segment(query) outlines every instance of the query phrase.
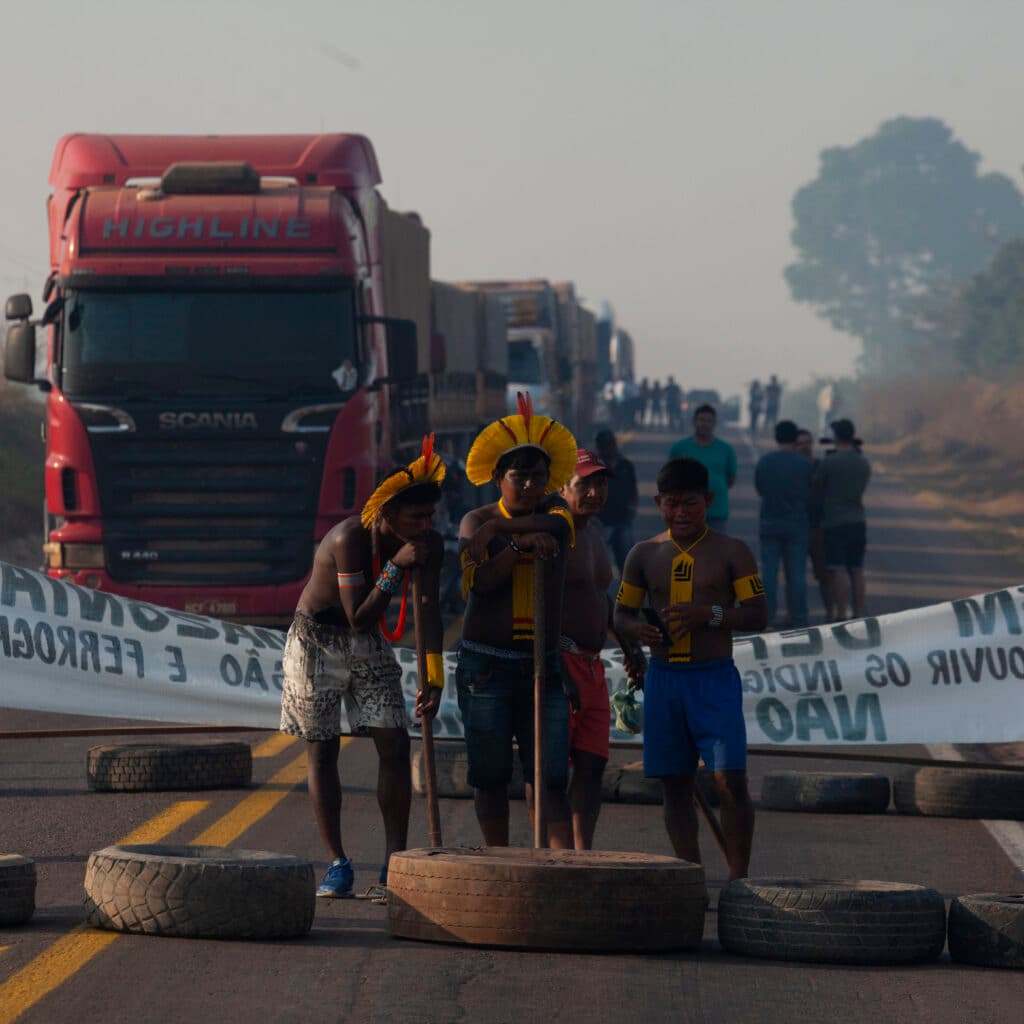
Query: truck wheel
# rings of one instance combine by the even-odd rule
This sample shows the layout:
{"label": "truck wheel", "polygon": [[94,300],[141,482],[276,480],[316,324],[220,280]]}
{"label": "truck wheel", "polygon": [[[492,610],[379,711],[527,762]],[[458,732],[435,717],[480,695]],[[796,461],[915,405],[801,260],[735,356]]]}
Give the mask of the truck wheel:
{"label": "truck wheel", "polygon": [[[469,799],[473,798],[473,790],[468,781],[468,764],[466,748],[464,742],[447,742],[435,740],[434,746],[435,762],[435,775],[438,798]],[[425,795],[425,779],[422,744],[414,749],[412,757],[412,782],[414,791],[420,795]],[[525,786],[521,764],[516,753],[514,759],[512,780],[509,787],[509,796],[513,799],[523,799],[525,795]]]}
{"label": "truck wheel", "polygon": [[35,863],[31,859],[15,854],[0,855],[0,926],[11,926],[23,924],[29,921],[35,909],[36,872]]}
{"label": "truck wheel", "polygon": [[832,813],[880,814],[887,810],[890,800],[890,782],[887,776],[870,773],[846,773],[785,771],[768,773],[764,776],[761,793],[761,803],[766,808],[775,810]]}
{"label": "truck wheel", "polygon": [[632,952],[696,948],[701,942],[707,898],[703,868],[671,857],[632,853],[501,848],[412,850],[391,855],[388,879],[388,918],[392,935],[412,939],[486,946],[582,951],[620,950]]}
{"label": "truck wheel", "polygon": [[980,966],[1010,968],[1024,968],[1024,895],[985,894],[962,895],[953,899],[950,906],[948,926],[949,951],[952,960]]}
{"label": "truck wheel", "polygon": [[314,916],[315,878],[312,864],[299,858],[266,852],[206,846],[139,845],[109,847],[89,855],[85,879],[85,912],[88,925],[115,931],[178,937],[242,939],[290,938],[304,935],[310,930]]}
{"label": "truck wheel", "polygon": [[252,777],[252,759],[250,746],[239,741],[209,744],[171,745],[150,744],[97,746],[89,750],[87,758],[87,778],[90,789],[100,791],[132,791],[188,790],[237,787],[249,785]]}
{"label": "truck wheel", "polygon": [[731,881],[720,896],[718,907],[719,942],[729,952],[768,959],[857,964],[906,964],[936,960],[944,947],[946,926],[944,900],[938,892],[920,886],[883,881],[757,880]]}
{"label": "truck wheel", "polygon": [[899,813],[951,817],[989,819],[1024,820],[1024,773],[1014,773],[995,770],[923,767],[895,777],[893,787],[894,806]]}

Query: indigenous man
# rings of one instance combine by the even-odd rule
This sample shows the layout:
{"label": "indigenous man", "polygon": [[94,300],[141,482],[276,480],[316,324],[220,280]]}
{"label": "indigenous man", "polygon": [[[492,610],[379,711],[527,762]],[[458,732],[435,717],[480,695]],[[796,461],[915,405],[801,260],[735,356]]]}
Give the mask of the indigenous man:
{"label": "indigenous man", "polygon": [[[310,579],[300,597],[284,650],[281,731],[307,740],[308,786],[321,836],[333,860],[316,895],[339,898],[353,896],[353,868],[343,849],[340,826],[341,792],[338,763],[342,701],[353,732],[373,737],[379,757],[378,799],[385,826],[385,858],[379,882],[385,886],[390,855],[406,848],[411,793],[408,726],[399,665],[389,642],[398,640],[404,632],[410,573],[420,572],[428,674],[416,697],[415,715],[429,720],[436,714],[443,685],[442,626],[437,595],[444,542],[430,526],[446,470],[441,458],[433,453],[433,435],[425,439],[421,456],[404,469],[388,476],[368,500],[360,516],[349,518],[332,528],[318,546]],[[389,632],[384,616],[393,595],[402,592],[397,630]]]}
{"label": "indigenous man", "polygon": [[[573,771],[569,792],[575,849],[591,850],[601,802],[602,778],[609,754],[610,710],[609,696],[601,652],[609,631],[610,605],[608,594],[612,571],[598,516],[608,495],[610,470],[596,453],[580,448],[573,475],[561,490],[574,522],[576,542],[567,559],[560,645],[565,673],[576,682],[580,706],[570,711],[570,753]],[[647,663],[637,643],[620,642],[627,671],[632,679],[641,679]]]}
{"label": "indigenous man", "polygon": [[[613,620],[619,636],[652,646],[652,655],[644,683],[644,775],[663,779],[665,824],[677,857],[700,863],[693,789],[699,755],[713,774],[721,803],[721,815],[731,879],[747,876],[754,822],[746,775],[746,741],[741,682],[732,659],[732,630],[755,631],[766,627],[766,601],[753,554],[745,543],[709,529],[705,520],[712,501],[706,468],[694,459],[682,458],[667,462],[658,473],[656,499],[667,530],[637,545],[628,557]],[[648,617],[641,612],[645,596],[653,610]]]}
{"label": "indigenous man", "polygon": [[[519,414],[506,416],[483,429],[467,456],[466,475],[477,486],[493,481],[501,493],[498,501],[466,514],[460,528],[463,588],[468,601],[456,675],[458,698],[466,736],[469,782],[474,787],[476,814],[487,846],[509,845],[509,811],[507,790],[513,767],[512,739],[517,740],[525,777],[531,785],[546,786],[551,846],[565,849],[572,845],[566,789],[568,781],[568,710],[564,694],[558,649],[566,552],[574,540],[572,516],[557,498],[547,499],[571,476],[576,459],[576,440],[564,426],[546,417],[533,414],[529,396],[519,396]],[[534,761],[534,558],[546,560],[544,604],[547,651],[544,715],[546,779],[532,780]]]}

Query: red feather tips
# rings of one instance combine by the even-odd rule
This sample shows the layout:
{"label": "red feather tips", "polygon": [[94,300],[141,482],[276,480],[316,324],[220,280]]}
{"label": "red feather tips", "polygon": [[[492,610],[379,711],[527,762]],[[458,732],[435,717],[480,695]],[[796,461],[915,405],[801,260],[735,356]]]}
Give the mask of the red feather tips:
{"label": "red feather tips", "polygon": [[533,413],[532,399],[529,392],[517,392],[517,405],[518,413],[523,417],[526,435],[529,440],[531,421]]}
{"label": "red feather tips", "polygon": [[435,434],[433,432],[423,437],[421,453],[424,460],[424,469],[425,473],[429,473],[434,451]]}

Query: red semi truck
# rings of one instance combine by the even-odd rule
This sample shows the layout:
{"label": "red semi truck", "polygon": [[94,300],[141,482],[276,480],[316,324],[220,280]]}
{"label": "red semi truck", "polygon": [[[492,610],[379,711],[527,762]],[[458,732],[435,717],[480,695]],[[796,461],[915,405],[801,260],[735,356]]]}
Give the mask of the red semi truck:
{"label": "red semi truck", "polygon": [[[371,143],[359,135],[223,136],[109,136],[78,134],[61,138],[53,158],[49,204],[50,264],[41,319],[34,321],[28,295],[9,299],[5,374],[46,391],[46,558],[50,575],[157,604],[254,623],[281,623],[291,617],[318,541],[332,525],[361,508],[379,476],[429,426],[434,385],[444,370],[446,341],[432,330],[428,233],[417,217],[392,213],[376,190],[381,177]],[[451,437],[475,429],[481,396],[470,394],[459,410],[446,404]],[[36,326],[47,328],[46,376],[36,379]]]}

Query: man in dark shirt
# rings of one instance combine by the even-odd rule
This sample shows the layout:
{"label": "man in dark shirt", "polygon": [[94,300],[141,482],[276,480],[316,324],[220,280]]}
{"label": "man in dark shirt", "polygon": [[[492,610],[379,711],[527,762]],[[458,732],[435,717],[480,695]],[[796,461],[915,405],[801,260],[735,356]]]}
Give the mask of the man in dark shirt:
{"label": "man in dark shirt", "polygon": [[615,562],[620,577],[628,554],[634,544],[632,524],[636,517],[638,504],[638,490],[636,473],[632,462],[620,454],[614,432],[605,429],[598,432],[595,439],[598,454],[608,469],[608,494],[603,510],[598,514],[605,531],[605,540]]}
{"label": "man in dark shirt", "polygon": [[[832,602],[829,585],[829,577],[825,561],[823,519],[823,504],[820,491],[812,485],[808,506],[809,520],[809,554],[813,574],[818,584],[822,604],[827,622],[833,618]],[[813,469],[817,468],[820,460],[814,455],[814,435],[809,429],[799,429],[795,449],[811,463]]]}
{"label": "man in dark shirt", "polygon": [[778,605],[777,597],[778,569],[781,561],[785,573],[789,624],[796,627],[806,626],[808,620],[806,578],[809,530],[808,503],[814,464],[794,449],[799,429],[792,421],[782,420],[775,427],[776,450],[761,457],[755,468],[755,487],[761,498],[759,526],[762,574],[767,599],[769,624],[773,624]]}
{"label": "man in dark shirt", "polygon": [[866,545],[866,518],[862,498],[870,478],[870,464],[861,452],[854,425],[849,419],[840,419],[831,424],[835,450],[819,463],[814,473],[814,483],[822,495],[825,554],[830,582],[830,593],[834,603],[834,615],[837,620],[845,620],[851,592],[853,618],[862,618],[865,613],[865,586],[863,568]]}

